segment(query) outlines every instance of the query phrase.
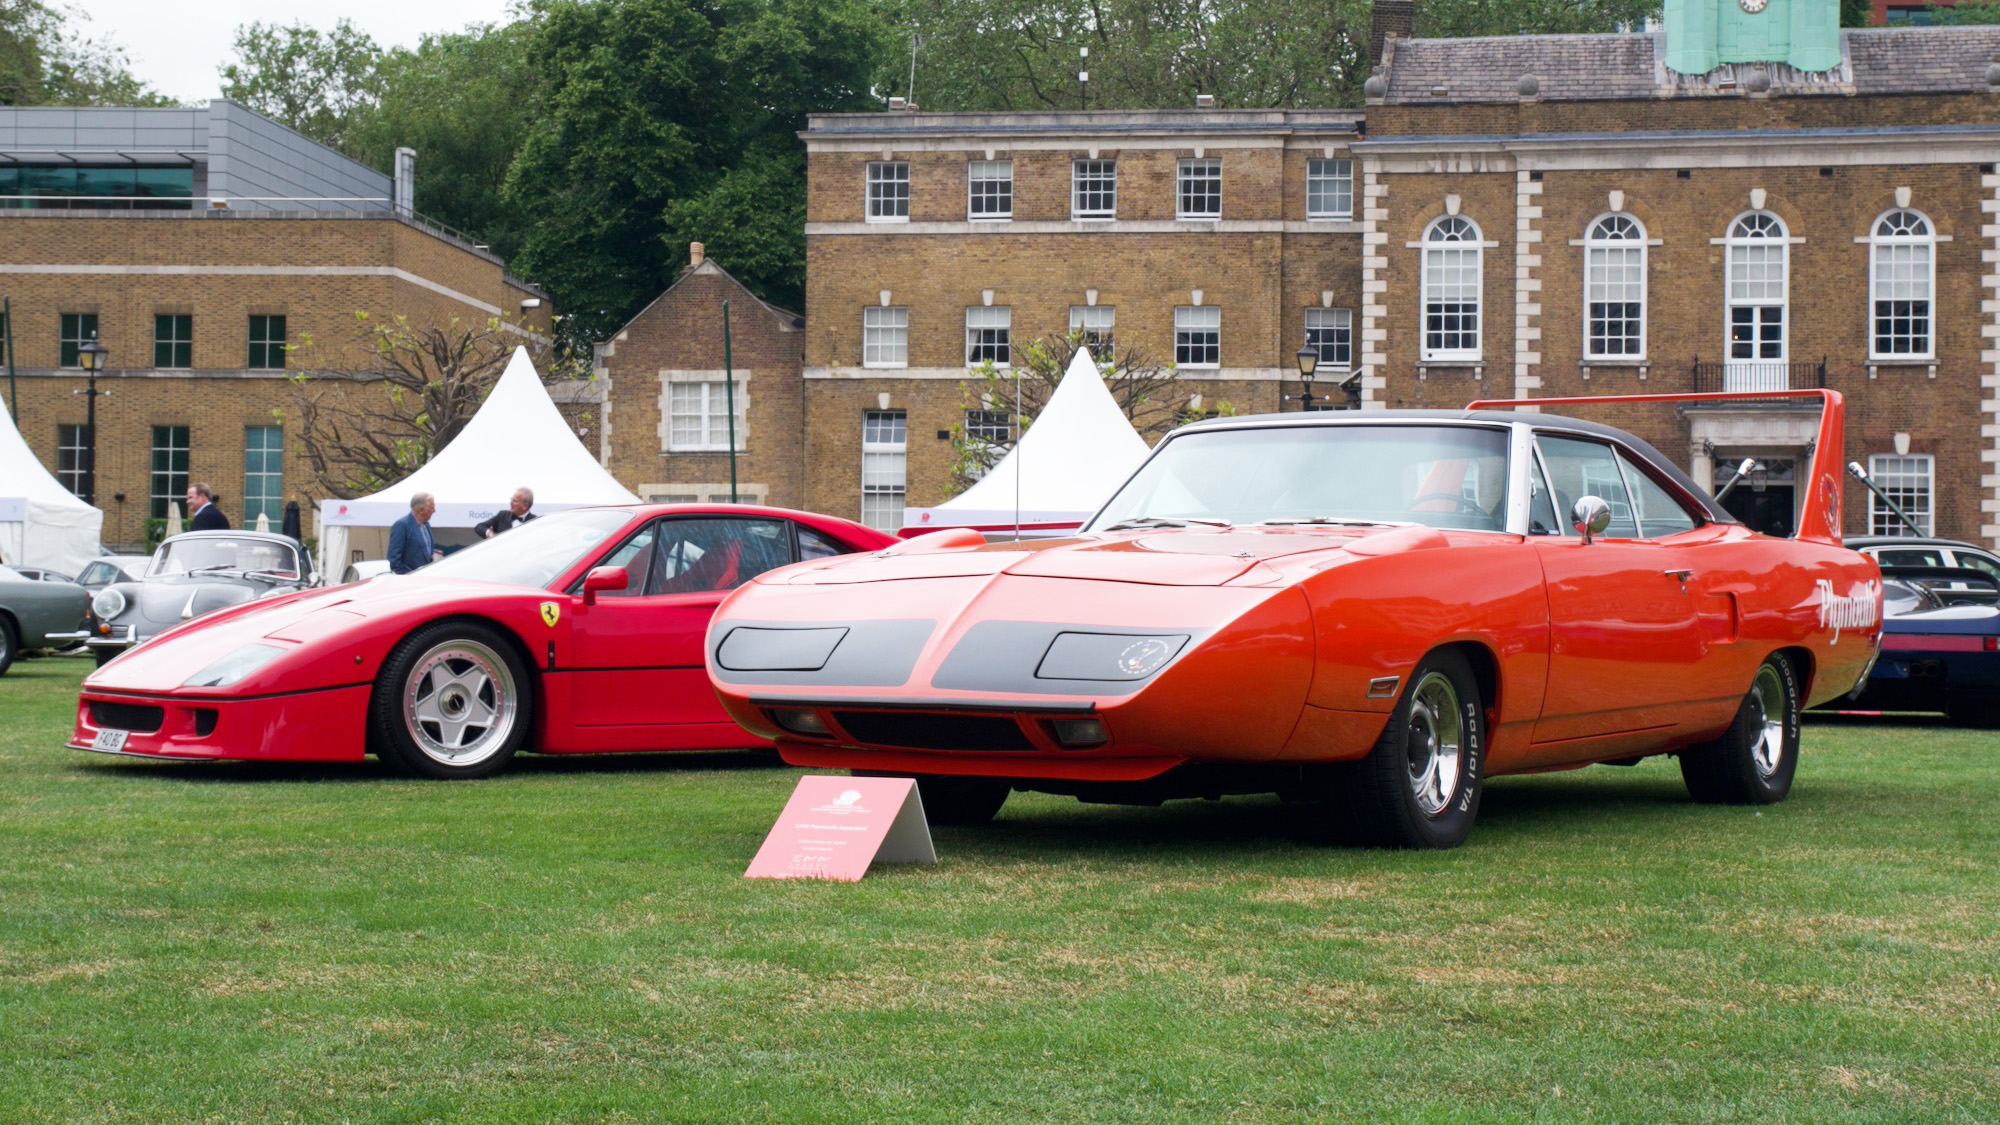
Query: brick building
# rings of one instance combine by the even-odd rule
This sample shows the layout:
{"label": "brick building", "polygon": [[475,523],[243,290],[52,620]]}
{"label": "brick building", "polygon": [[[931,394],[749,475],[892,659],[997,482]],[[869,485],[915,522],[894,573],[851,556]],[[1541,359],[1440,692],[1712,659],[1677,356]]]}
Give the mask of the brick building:
{"label": "brick building", "polygon": [[[507,275],[501,262],[483,248],[422,221],[407,208],[408,176],[399,190],[393,180],[225,100],[201,109],[0,109],[0,265],[20,429],[30,445],[66,486],[105,509],[104,541],[135,546],[192,479],[208,481],[222,494],[221,507],[241,525],[263,512],[276,521],[286,500],[317,497],[284,411],[299,370],[364,366],[358,311],[379,319],[405,315],[414,325],[499,318],[516,333],[546,335],[551,311],[546,296]],[[78,350],[94,334],[109,351],[98,386],[94,481]]]}

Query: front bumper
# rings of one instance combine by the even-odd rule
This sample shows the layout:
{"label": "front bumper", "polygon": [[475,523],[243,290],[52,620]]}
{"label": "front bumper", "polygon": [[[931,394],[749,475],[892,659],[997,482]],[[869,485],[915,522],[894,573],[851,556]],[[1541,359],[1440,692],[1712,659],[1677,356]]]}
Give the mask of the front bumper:
{"label": "front bumper", "polygon": [[67,746],[73,749],[159,759],[201,760],[350,761],[366,756],[365,730],[370,685],[358,684],[316,691],[252,697],[228,697],[95,691],[86,687],[80,695],[75,728]]}

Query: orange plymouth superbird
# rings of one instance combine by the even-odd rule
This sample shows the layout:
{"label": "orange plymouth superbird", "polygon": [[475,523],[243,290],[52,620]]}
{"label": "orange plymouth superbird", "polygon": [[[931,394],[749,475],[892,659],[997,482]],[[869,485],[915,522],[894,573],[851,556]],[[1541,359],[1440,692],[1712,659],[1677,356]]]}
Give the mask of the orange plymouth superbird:
{"label": "orange plymouth superbird", "polygon": [[1486,777],[1674,754],[1698,802],[1773,803],[1787,796],[1799,761],[1801,709],[1847,693],[1863,680],[1880,644],[1881,586],[1877,564],[1840,544],[1842,401],[1835,392],[1809,392],[1824,411],[1793,539],[1751,532],[1645,441],[1606,425],[1480,402],[1462,411],[1352,411],[1213,419],[1177,429],[1074,536],[991,544],[971,530],[939,531],[884,549],[821,560],[760,575],[723,601],[706,634],[707,671],[729,714],[798,765],[912,776],[933,822],[989,820],[1015,788],[1127,803],[1268,792],[1334,804],[1336,825],[1382,845],[1451,847],[1468,836]]}

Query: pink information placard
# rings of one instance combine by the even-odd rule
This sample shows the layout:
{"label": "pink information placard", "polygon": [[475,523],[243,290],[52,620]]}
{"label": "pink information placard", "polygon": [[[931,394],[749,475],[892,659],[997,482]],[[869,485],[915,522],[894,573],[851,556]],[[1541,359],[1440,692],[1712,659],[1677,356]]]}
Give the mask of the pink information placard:
{"label": "pink information placard", "polygon": [[809,775],[800,778],[793,794],[744,875],[750,878],[808,878],[858,882],[874,861],[935,863],[936,855],[913,778],[869,778]]}

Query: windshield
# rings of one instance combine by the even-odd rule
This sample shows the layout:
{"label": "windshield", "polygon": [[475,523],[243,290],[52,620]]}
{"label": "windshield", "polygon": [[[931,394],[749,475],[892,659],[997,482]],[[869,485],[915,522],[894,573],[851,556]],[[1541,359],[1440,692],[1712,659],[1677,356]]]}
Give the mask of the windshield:
{"label": "windshield", "polygon": [[1173,438],[1113,497],[1085,530],[1106,531],[1120,524],[1225,521],[1229,523],[1414,523],[1438,527],[1501,530],[1505,526],[1508,434],[1504,429],[1461,425],[1326,425],[1197,432]]}
{"label": "windshield", "polygon": [[227,537],[176,538],[162,544],[154,557],[147,576],[173,576],[198,572],[230,570],[263,573],[278,577],[294,579],[300,577],[300,556],[297,549],[288,544],[262,539]]}
{"label": "windshield", "polygon": [[633,512],[621,509],[579,509],[547,514],[459,551],[414,573],[427,577],[450,577],[540,587],[545,587],[587,553],[592,552],[631,520]]}

